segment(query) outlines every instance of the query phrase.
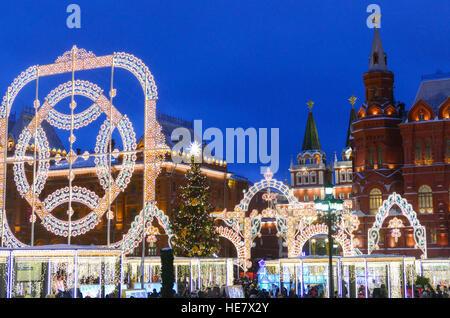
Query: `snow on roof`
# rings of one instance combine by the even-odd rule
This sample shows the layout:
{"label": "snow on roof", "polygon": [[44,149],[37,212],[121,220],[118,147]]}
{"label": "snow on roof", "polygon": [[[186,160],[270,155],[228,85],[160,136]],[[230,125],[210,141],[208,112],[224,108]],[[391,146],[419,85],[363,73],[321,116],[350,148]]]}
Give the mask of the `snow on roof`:
{"label": "snow on roof", "polygon": [[420,100],[422,100],[428,104],[437,112],[439,107],[450,95],[450,72],[445,74],[436,74],[432,75],[422,76],[422,81],[417,92],[414,104]]}

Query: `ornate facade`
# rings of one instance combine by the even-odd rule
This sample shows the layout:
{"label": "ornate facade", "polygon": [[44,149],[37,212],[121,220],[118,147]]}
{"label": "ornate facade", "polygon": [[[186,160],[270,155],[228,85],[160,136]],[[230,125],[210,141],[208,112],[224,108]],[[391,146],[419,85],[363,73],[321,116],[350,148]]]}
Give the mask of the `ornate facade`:
{"label": "ornate facade", "polygon": [[[445,257],[450,255],[450,249],[448,245],[449,227],[449,187],[450,127],[448,110],[450,103],[450,76],[443,74],[423,77],[414,102],[409,111],[405,111],[405,105],[396,101],[394,97],[394,74],[388,70],[387,57],[382,45],[379,30],[375,28],[368,72],[362,76],[366,88],[365,99],[358,112],[357,119],[352,123],[353,179],[352,193],[354,208],[360,217],[361,225],[356,235],[361,251],[367,252],[368,230],[375,222],[375,215],[380,214],[382,202],[392,194],[397,193],[407,200],[417,214],[418,221],[425,227],[428,253],[428,257]],[[372,253],[390,253],[419,256],[420,252],[417,248],[414,230],[402,213],[400,207],[393,205],[380,226],[380,241]]]}

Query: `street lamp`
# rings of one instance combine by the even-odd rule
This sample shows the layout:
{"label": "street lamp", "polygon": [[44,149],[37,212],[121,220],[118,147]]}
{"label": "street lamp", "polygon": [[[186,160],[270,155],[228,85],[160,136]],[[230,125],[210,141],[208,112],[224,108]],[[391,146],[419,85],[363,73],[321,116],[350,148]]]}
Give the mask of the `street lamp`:
{"label": "street lamp", "polygon": [[329,267],[329,292],[330,298],[334,297],[334,291],[333,270],[332,266],[333,242],[333,235],[337,233],[336,224],[340,219],[340,215],[339,211],[343,209],[343,201],[339,199],[334,198],[333,193],[333,185],[328,183],[325,187],[325,196],[324,200],[318,199],[314,201],[316,209],[318,216],[318,222],[327,224],[328,232],[328,245]]}

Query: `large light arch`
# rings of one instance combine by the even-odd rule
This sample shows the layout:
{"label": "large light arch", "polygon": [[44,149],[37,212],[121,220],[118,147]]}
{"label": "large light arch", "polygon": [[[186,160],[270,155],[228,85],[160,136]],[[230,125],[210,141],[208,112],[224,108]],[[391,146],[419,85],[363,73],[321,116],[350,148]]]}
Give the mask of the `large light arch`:
{"label": "large light arch", "polygon": [[368,231],[368,254],[372,254],[373,250],[378,249],[379,236],[379,232],[385,219],[388,215],[391,208],[395,205],[399,207],[403,216],[407,218],[414,230],[414,239],[417,248],[418,248],[423,252],[422,257],[427,258],[426,229],[421,225],[417,217],[417,213],[413,210],[412,205],[407,202],[408,201],[395,192],[393,192],[387,199],[383,201],[381,206],[379,207],[378,212],[375,217],[375,221],[371,228]]}
{"label": "large light arch", "polygon": [[[263,218],[276,218],[276,225],[277,235],[281,237],[283,241],[283,246],[286,246],[288,250],[288,257],[298,257],[301,253],[302,248],[306,241],[311,237],[318,234],[328,234],[326,224],[312,224],[314,217],[316,213],[314,204],[306,204],[298,202],[292,191],[283,183],[272,178],[273,174],[268,169],[263,179],[252,186],[232,212],[223,211],[219,212],[213,212],[210,216],[224,221],[226,226],[219,226],[215,228],[222,236],[230,240],[234,245],[238,251],[239,263],[245,272],[251,265],[251,248],[254,247],[254,238],[261,236],[261,226]],[[342,247],[344,255],[348,256],[362,254],[359,250],[353,246],[353,232],[359,227],[359,221],[358,216],[350,212],[351,208],[351,201],[344,201],[343,218],[339,225],[339,231],[335,236],[336,241],[340,243]],[[245,216],[251,199],[260,191],[267,188],[272,188],[277,190],[287,197],[289,203],[287,207],[274,209],[270,208],[265,209],[260,213],[255,210],[250,213],[248,217]]]}
{"label": "large light arch", "polygon": [[[155,182],[159,172],[164,153],[167,149],[159,124],[156,120],[156,112],[157,88],[153,76],[147,66],[141,60],[130,54],[122,52],[97,57],[91,52],[74,46],[71,50],[66,52],[52,64],[31,66],[19,75],[8,88],[0,107],[0,162],[5,163],[7,158],[8,119],[12,105],[18,93],[26,84],[41,77],[86,70],[109,67],[116,67],[124,69],[132,73],[138,80],[144,93],[145,99],[144,164],[144,202],[142,210],[132,223],[132,227],[122,240],[111,245],[122,249],[126,253],[131,252],[130,247],[137,246],[151,225],[152,219],[156,218],[158,222],[164,229],[169,238],[169,245],[173,236],[167,216],[155,207]],[[2,212],[0,216],[2,245],[9,247],[27,246],[14,237],[7,223],[5,211],[5,188],[7,167],[4,163],[0,170],[0,208]],[[39,107],[39,101],[35,101],[35,107]],[[115,90],[111,90],[110,95],[115,95]]]}

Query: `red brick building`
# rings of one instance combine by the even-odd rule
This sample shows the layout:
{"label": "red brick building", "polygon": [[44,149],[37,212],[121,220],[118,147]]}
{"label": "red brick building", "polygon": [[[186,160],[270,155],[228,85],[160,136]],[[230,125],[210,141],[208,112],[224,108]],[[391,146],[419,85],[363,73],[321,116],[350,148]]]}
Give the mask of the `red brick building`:
{"label": "red brick building", "polygon": [[[360,243],[359,247],[363,252],[367,252],[367,231],[372,225],[381,203],[393,192],[399,193],[412,205],[417,214],[420,223],[426,227],[428,257],[450,256],[450,249],[448,245],[449,228],[450,146],[450,124],[449,120],[450,92],[450,78],[448,74],[423,77],[413,105],[405,112],[405,105],[394,100],[394,74],[388,70],[387,57],[383,49],[379,30],[375,29],[368,72],[363,75],[365,89],[365,101],[359,109],[356,121],[353,122],[351,144],[353,152],[352,158],[354,171],[352,192],[354,208],[360,216],[361,224],[356,237]],[[373,253],[392,253],[420,256],[420,252],[415,246],[413,231],[407,219],[400,213],[400,209],[393,208],[384,222],[380,234],[379,249]],[[399,218],[404,224],[400,237],[395,240],[387,223],[395,217]]]}

